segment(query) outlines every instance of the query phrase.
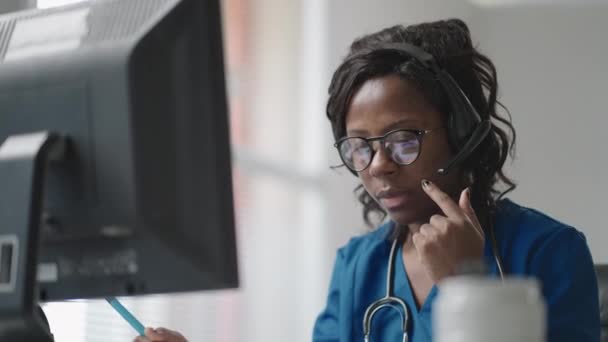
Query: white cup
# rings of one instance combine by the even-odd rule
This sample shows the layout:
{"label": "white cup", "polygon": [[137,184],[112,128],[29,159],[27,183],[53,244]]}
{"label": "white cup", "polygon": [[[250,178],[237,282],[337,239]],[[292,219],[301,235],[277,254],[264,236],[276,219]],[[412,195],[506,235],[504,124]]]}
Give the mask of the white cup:
{"label": "white cup", "polygon": [[447,279],[438,286],[439,290],[438,296],[434,302],[432,313],[434,342],[441,342],[544,342],[546,337],[546,310],[544,301],[541,294],[538,282],[532,278],[514,278],[506,277],[503,282],[499,279],[476,276],[461,276]]}

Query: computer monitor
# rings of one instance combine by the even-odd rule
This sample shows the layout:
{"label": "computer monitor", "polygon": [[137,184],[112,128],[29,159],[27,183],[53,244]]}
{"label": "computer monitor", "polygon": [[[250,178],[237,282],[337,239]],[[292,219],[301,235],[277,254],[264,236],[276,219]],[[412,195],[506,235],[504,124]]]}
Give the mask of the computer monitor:
{"label": "computer monitor", "polygon": [[51,9],[19,12],[0,16],[0,201],[0,340],[10,336],[19,341],[32,340],[39,323],[35,308],[38,301],[234,288],[238,285],[229,134],[223,61],[220,5],[218,0],[98,0]]}

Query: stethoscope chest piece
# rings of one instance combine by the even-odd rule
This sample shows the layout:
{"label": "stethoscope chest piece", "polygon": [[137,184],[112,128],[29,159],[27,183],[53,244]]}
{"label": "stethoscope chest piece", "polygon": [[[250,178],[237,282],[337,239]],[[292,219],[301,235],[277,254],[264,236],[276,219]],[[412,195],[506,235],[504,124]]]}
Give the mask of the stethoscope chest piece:
{"label": "stethoscope chest piece", "polygon": [[[409,319],[409,312],[406,303],[401,299],[393,295],[394,271],[394,261],[396,257],[397,246],[399,239],[394,239],[390,250],[386,280],[386,295],[380,299],[375,301],[369,305],[364,314],[363,321],[364,342],[370,342],[371,328],[373,317],[379,310],[386,308],[390,308],[399,312],[401,318],[401,322],[403,334],[403,342],[408,342],[408,336],[407,332]],[[495,235],[493,229],[491,229],[492,249],[498,272],[501,279],[504,279],[502,260],[499,254]]]}
{"label": "stethoscope chest piece", "polygon": [[394,267],[393,267],[398,239],[395,239],[392,244],[389,257],[386,284],[386,292],[385,296],[369,305],[364,314],[363,323],[364,341],[369,342],[370,340],[371,328],[373,317],[380,309],[389,308],[398,311],[401,317],[401,322],[403,334],[402,342],[408,342],[408,336],[407,332],[409,317],[408,307],[404,301],[397,297],[393,296],[393,287],[392,289]]}

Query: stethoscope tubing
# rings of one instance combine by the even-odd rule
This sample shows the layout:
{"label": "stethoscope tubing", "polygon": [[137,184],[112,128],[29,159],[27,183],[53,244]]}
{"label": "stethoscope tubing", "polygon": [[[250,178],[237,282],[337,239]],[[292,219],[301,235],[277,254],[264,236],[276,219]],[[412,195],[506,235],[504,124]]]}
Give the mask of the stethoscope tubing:
{"label": "stethoscope tubing", "polygon": [[[400,298],[393,296],[394,274],[394,263],[396,256],[397,246],[399,239],[395,238],[392,243],[389,255],[388,266],[386,280],[386,292],[385,296],[369,305],[364,314],[363,323],[364,341],[369,342],[371,331],[371,325],[374,314],[384,308],[391,308],[399,312],[401,318],[401,322],[403,334],[403,342],[408,342],[408,336],[407,331],[409,319],[409,311],[405,302]],[[494,229],[490,229],[493,255],[495,260],[500,278],[504,281],[504,274],[502,260],[498,252],[497,242]]]}

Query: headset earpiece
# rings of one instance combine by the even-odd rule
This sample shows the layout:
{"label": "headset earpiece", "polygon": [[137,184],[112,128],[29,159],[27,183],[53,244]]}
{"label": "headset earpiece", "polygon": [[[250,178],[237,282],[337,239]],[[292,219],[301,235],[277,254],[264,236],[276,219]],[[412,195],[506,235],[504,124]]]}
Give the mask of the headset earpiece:
{"label": "headset earpiece", "polygon": [[452,143],[456,146],[458,150],[462,149],[466,143],[467,138],[471,136],[473,132],[482,121],[481,117],[471,103],[466,95],[458,85],[451,75],[445,71],[441,70],[437,75],[437,78],[445,92],[450,102],[450,111],[449,115],[448,126],[451,137]]}
{"label": "headset earpiece", "polygon": [[462,162],[469,156],[473,153],[473,152],[486,137],[490,131],[492,126],[491,122],[489,120],[485,120],[478,124],[470,138],[466,142],[459,152],[442,168],[438,169],[437,171],[440,175],[444,175],[448,174],[451,169],[458,164]]}
{"label": "headset earpiece", "polygon": [[451,142],[457,147],[458,151],[454,157],[446,163],[444,167],[437,170],[440,175],[447,175],[453,167],[465,161],[483,141],[490,132],[492,125],[489,120],[482,120],[481,117],[466,95],[458,85],[451,75],[442,69],[437,76],[450,101],[451,110],[449,114],[448,125],[448,130]]}

